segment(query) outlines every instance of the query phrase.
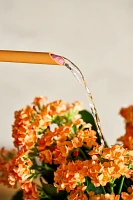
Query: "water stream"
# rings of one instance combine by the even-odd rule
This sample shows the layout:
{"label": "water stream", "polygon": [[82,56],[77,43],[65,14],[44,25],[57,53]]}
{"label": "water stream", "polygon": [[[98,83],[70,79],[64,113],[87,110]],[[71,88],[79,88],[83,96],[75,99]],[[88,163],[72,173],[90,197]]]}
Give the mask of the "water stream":
{"label": "water stream", "polygon": [[108,146],[106,141],[103,135],[101,126],[100,121],[100,120],[95,104],[91,93],[89,87],[88,87],[84,77],[80,69],[72,62],[69,59],[65,58],[64,59],[65,63],[64,64],[71,72],[81,85],[85,88],[87,95],[89,98],[89,104],[91,111],[92,115],[93,115],[96,126],[97,127],[97,131],[101,139],[101,144],[102,144],[107,147]]}

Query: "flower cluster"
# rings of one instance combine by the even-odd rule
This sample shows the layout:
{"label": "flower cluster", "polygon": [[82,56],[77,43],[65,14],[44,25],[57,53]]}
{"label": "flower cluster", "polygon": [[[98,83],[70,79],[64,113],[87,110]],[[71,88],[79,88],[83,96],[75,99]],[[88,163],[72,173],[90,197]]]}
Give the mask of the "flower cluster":
{"label": "flower cluster", "polygon": [[[16,155],[17,151],[14,149],[10,150],[12,151],[8,151],[4,148],[1,148],[0,151],[0,183],[3,183],[4,185],[8,185],[10,188],[12,184],[10,184],[11,180],[9,182],[7,178],[9,175],[9,166],[11,171],[11,165],[12,167],[14,163],[12,161],[14,156]],[[13,185],[16,186],[16,184]]]}
{"label": "flower cluster", "polygon": [[[107,148],[102,147],[104,146],[96,147],[89,153],[92,157],[91,164],[89,165],[88,174],[88,175],[91,179],[93,184],[97,187],[101,185],[101,186],[105,186],[108,184],[106,183],[111,183],[111,187],[115,180],[121,177],[121,176],[129,178],[132,176],[133,171],[132,170],[132,166],[131,168],[129,167],[133,165],[133,152],[123,148],[122,146],[116,145],[111,146],[113,147]],[[110,189],[113,190],[113,188]]]}
{"label": "flower cluster", "polygon": [[[41,173],[43,166],[38,165],[37,159],[40,158],[40,161],[45,161],[52,164],[52,157],[50,161],[50,156],[49,152],[55,154],[55,159],[57,158],[56,153],[57,155],[60,150],[52,151],[52,144],[54,147],[55,140],[54,134],[50,130],[50,126],[53,124],[57,124],[57,127],[61,127],[65,124],[69,124],[67,129],[71,129],[72,122],[77,123],[77,128],[80,124],[77,120],[81,117],[78,113],[81,108],[80,102],[75,102],[71,105],[61,100],[50,103],[44,105],[44,101],[46,101],[47,97],[36,97],[31,105],[24,108],[20,110],[15,112],[15,119],[14,123],[12,127],[12,136],[14,139],[14,145],[16,148],[16,150],[6,151],[3,147],[0,152],[0,182],[8,185],[14,187],[16,186],[18,182],[19,182],[23,191],[23,198],[26,200],[30,199],[35,200],[39,198],[39,193],[37,188],[36,179]],[[61,145],[57,145],[56,149],[61,148]],[[65,126],[63,131],[63,127],[61,132],[65,131]],[[48,145],[50,148],[50,150],[47,150]],[[82,123],[83,127],[84,125],[83,121]],[[43,145],[45,142],[46,139],[46,144]],[[57,133],[58,130],[54,131]],[[50,143],[50,138],[51,140],[51,146]],[[55,135],[60,135],[59,133]],[[58,154],[58,159],[60,159]],[[70,132],[69,130],[66,131]],[[49,143],[48,139],[49,137]]]}
{"label": "flower cluster", "polygon": [[[115,196],[114,192],[115,188],[115,185],[118,179],[122,182],[125,178],[126,179],[132,178],[133,172],[133,151],[128,150],[123,148],[124,147],[117,145],[115,145],[110,148],[106,148],[102,146],[98,146],[94,147],[92,151],[89,152],[91,159],[83,161],[79,160],[78,160],[74,162],[69,162],[68,164],[60,165],[55,173],[55,186],[56,186],[58,190],[62,190],[66,189],[67,192],[71,192],[67,199],[71,199],[71,195],[76,197],[77,195],[77,190],[79,193],[79,185],[82,186],[79,194],[86,195],[86,199],[90,199],[94,200],[99,199],[119,199],[121,194],[123,199],[126,199],[125,195],[126,196],[131,195],[126,193],[121,193],[122,189],[121,187],[117,192],[119,194]],[[94,195],[89,191],[92,191],[88,189],[92,187],[93,185],[93,189],[100,188],[102,193],[105,193],[105,194]],[[106,194],[106,193],[106,192],[110,192],[112,194]],[[89,181],[88,179],[89,176]]]}
{"label": "flower cluster", "polygon": [[123,142],[124,146],[120,145],[113,145],[110,147],[104,146],[100,137],[97,131],[93,117],[90,113],[82,109],[82,107],[79,102],[74,102],[72,105],[61,100],[46,104],[45,105],[46,97],[36,97],[31,105],[15,112],[15,120],[12,129],[12,136],[14,139],[15,150],[8,151],[3,148],[0,151],[0,182],[11,187],[16,187],[20,185],[23,195],[23,200],[43,200],[47,199],[52,200],[118,200],[124,200],[133,199],[133,141],[132,137],[133,123],[133,107],[131,106],[126,109],[122,109],[120,113],[125,118],[126,124],[126,134],[119,140]]}
{"label": "flower cluster", "polygon": [[124,147],[129,149],[133,150],[133,106],[130,106],[126,108],[122,108],[120,111],[121,116],[125,119],[125,125],[126,131],[125,135],[119,138],[118,141],[121,141],[123,143]]}
{"label": "flower cluster", "polygon": [[63,124],[64,125],[58,127],[53,131],[49,130],[43,135],[42,136],[38,143],[38,148],[40,160],[50,164],[54,163],[55,164],[65,164],[69,161],[71,160],[71,155],[76,156],[78,156],[82,150],[81,149],[82,146],[87,146],[87,148],[91,148],[97,144],[96,139],[96,132],[92,130],[91,131],[91,126],[92,125],[84,123],[82,119],[74,121],[71,125],[71,123]]}

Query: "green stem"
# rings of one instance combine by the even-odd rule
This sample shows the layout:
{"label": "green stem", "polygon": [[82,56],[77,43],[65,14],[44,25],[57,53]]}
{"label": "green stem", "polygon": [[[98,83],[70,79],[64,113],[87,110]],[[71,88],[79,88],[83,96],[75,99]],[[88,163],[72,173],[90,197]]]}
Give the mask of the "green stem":
{"label": "green stem", "polygon": [[102,188],[105,195],[106,193],[104,186],[102,186]]}
{"label": "green stem", "polygon": [[85,154],[82,150],[81,148],[77,149],[79,150],[79,154],[80,152],[82,156],[86,161],[87,159],[87,158]]}
{"label": "green stem", "polygon": [[90,150],[90,147],[86,146],[88,145],[83,144],[83,147],[87,149],[88,150]]}
{"label": "green stem", "polygon": [[125,177],[126,176],[123,176],[121,182],[120,187],[118,193],[119,195],[121,193],[124,181]]}
{"label": "green stem", "polygon": [[112,194],[114,193],[114,189],[112,184],[110,184],[111,195]]}

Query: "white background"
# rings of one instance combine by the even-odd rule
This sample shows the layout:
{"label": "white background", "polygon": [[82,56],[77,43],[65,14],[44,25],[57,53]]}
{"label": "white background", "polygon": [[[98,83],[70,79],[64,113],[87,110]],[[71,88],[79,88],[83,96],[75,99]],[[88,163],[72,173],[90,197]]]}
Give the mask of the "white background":
{"label": "white background", "polygon": [[[115,142],[117,137],[124,134],[124,126],[123,119],[118,115],[120,107],[125,106],[133,103],[133,0],[0,0],[0,49],[4,49],[38,51],[49,51],[69,58],[79,66],[83,73],[92,92],[101,120],[102,128],[107,140],[111,144]],[[5,63],[0,63],[0,147],[4,146],[8,147],[12,147],[11,126],[13,122],[13,115],[14,111],[19,109],[32,102],[34,97],[40,95],[47,95],[50,101],[59,99],[63,99],[70,102],[74,100],[80,100],[88,109],[88,102],[84,90],[74,78],[68,70],[62,67],[58,67],[38,65],[15,64]]]}

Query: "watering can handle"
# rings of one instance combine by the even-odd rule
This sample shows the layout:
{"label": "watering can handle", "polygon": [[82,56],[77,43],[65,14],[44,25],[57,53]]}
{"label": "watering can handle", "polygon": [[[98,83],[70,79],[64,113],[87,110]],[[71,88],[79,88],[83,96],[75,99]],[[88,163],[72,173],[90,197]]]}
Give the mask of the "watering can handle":
{"label": "watering can handle", "polygon": [[56,55],[48,52],[36,52],[22,51],[18,51],[4,50],[0,50],[0,62],[6,62],[23,63],[40,64],[57,65],[64,65],[65,63],[65,61],[63,57],[61,56]]}

